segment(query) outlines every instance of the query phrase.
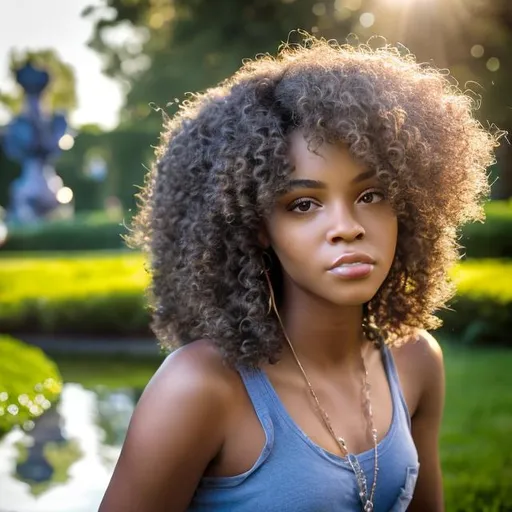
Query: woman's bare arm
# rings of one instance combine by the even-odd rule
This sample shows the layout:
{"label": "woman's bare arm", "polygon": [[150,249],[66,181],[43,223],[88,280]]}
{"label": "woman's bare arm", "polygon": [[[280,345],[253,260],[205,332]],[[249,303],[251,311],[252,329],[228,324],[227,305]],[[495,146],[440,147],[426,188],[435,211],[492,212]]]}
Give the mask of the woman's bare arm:
{"label": "woman's bare arm", "polygon": [[417,376],[422,380],[422,390],[417,409],[412,418],[412,433],[419,457],[420,469],[413,500],[408,510],[415,512],[440,512],[444,511],[441,466],[439,456],[439,434],[444,404],[444,368],[441,348],[435,339],[428,333],[422,332],[415,351],[416,360],[415,365],[418,369]]}
{"label": "woman's bare arm", "polygon": [[216,350],[210,343],[200,341],[179,350],[167,358],[146,388],[134,412],[117,466],[98,512],[177,512],[186,510],[205,468],[220,450],[223,443],[224,427],[229,401],[229,387],[221,375],[226,371]]}

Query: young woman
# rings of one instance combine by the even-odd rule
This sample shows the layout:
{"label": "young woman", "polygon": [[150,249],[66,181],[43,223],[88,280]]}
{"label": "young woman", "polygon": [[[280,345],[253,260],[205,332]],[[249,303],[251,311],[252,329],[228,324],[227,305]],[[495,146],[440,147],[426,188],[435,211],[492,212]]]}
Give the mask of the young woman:
{"label": "young woman", "polygon": [[391,49],[351,48],[312,38],[299,47],[283,47],[276,58],[266,56],[245,64],[231,79],[189,101],[169,123],[145,190],[133,240],[150,253],[155,333],[165,346],[182,345],[167,358],[144,392],[133,417],[117,467],[100,508],[101,512],[217,511],[278,512],[444,510],[438,446],[444,387],[442,352],[436,340],[424,330],[439,325],[432,313],[453,295],[446,273],[457,258],[457,229],[464,221],[481,217],[481,203],[488,189],[486,173],[496,141],[472,116],[472,101],[454,88],[441,73]]}

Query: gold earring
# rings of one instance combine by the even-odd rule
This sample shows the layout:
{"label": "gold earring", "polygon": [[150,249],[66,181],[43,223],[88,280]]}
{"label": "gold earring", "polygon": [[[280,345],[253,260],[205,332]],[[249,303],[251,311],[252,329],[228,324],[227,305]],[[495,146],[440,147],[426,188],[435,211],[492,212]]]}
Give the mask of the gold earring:
{"label": "gold earring", "polygon": [[270,296],[269,297],[268,304],[268,308],[267,315],[269,315],[273,308],[277,316],[277,309],[272,283],[269,274],[268,270],[264,265],[263,269],[264,268],[263,272],[264,272],[266,278]]}

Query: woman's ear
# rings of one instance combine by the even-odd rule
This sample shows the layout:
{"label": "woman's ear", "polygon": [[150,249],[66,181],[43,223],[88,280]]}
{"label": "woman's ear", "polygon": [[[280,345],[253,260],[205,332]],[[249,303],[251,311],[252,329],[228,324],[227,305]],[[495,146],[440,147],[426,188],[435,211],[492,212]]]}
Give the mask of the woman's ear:
{"label": "woman's ear", "polygon": [[270,238],[267,231],[266,226],[262,223],[258,232],[258,240],[263,249],[268,249],[270,246]]}

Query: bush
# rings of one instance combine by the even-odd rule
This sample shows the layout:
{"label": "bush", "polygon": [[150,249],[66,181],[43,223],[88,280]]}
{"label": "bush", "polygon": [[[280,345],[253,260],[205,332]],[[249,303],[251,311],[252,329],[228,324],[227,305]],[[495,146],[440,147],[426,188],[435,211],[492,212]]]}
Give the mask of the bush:
{"label": "bush", "polygon": [[487,204],[486,209],[486,213],[487,217],[485,223],[477,223],[469,224],[464,227],[462,238],[460,242],[465,248],[461,251],[469,258],[512,258],[512,201],[494,201]]}
{"label": "bush", "polygon": [[451,307],[455,311],[446,311],[441,314],[444,321],[444,331],[466,343],[485,342],[511,344],[512,320],[512,260],[467,260],[458,266],[453,275],[458,291],[456,298]]}
{"label": "bush", "polygon": [[60,394],[62,385],[61,377],[56,365],[38,348],[30,346],[8,336],[0,336],[0,437],[9,431],[14,425],[19,425],[27,429],[31,429],[31,421],[45,412],[57,399]]}
{"label": "bush", "polygon": [[124,223],[118,220],[112,220],[105,214],[101,212],[93,212],[77,215],[73,220],[65,220],[53,221],[33,226],[9,228],[7,239],[0,251],[72,251],[126,249],[122,235],[128,233]]}
{"label": "bush", "polygon": [[[6,241],[0,251],[67,251],[108,250],[127,249],[122,237],[127,233],[132,216],[128,215],[122,220],[110,219],[103,211],[81,212],[72,220],[51,222],[38,226],[22,228],[11,228]],[[499,258],[512,257],[512,202],[494,201],[486,206],[487,218],[485,223],[476,223],[465,226],[460,242],[463,247],[461,253],[470,258]]]}
{"label": "bush", "polygon": [[[14,333],[60,334],[108,336],[150,336],[149,324],[150,318],[146,305],[144,290],[150,279],[144,268],[144,257],[139,253],[114,253],[84,253],[65,257],[60,254],[35,255],[30,258],[2,258],[0,268],[0,331]],[[512,328],[512,260],[468,260],[461,263],[454,272],[454,278],[458,285],[459,292],[451,307],[456,311],[443,311],[441,315],[445,322],[444,331],[451,336],[455,336],[467,343],[492,341],[510,343]]]}
{"label": "bush", "polygon": [[18,259],[3,258],[0,270],[0,329],[5,332],[16,333],[36,333],[114,336],[119,335],[149,335],[149,315],[145,308],[144,290],[149,276],[145,273],[142,255],[134,253],[87,253],[74,257],[66,257],[59,255]]}

